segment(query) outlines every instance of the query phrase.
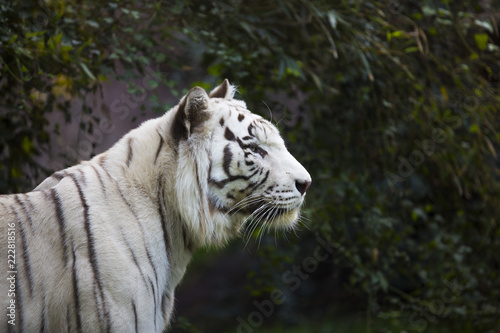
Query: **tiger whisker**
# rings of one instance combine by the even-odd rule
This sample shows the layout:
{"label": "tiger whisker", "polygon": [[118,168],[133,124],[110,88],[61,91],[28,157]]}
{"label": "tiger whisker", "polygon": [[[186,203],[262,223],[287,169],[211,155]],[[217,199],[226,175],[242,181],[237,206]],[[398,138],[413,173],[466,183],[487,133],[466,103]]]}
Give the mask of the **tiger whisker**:
{"label": "tiger whisker", "polygon": [[233,206],[229,211],[230,211],[235,208],[239,206],[249,200],[257,197],[261,195],[259,193],[255,193],[246,197],[239,201],[234,205]]}
{"label": "tiger whisker", "polygon": [[[247,238],[247,241],[244,248],[246,248],[253,233],[257,227],[259,223],[262,218],[262,215],[265,214],[268,204],[264,204],[264,205],[260,207],[256,210],[248,217],[247,217],[244,222],[245,224],[247,220],[251,219],[251,222],[247,228],[247,229],[244,234],[243,238]],[[246,236],[248,233],[248,237]]]}
{"label": "tiger whisker", "polygon": [[258,212],[254,218],[251,228],[249,228],[249,230],[247,242],[248,244],[248,242],[255,231],[258,228],[262,221],[265,221],[269,219],[266,219],[267,215],[271,212],[272,207],[270,203],[266,203],[262,208],[264,208],[262,210]]}
{"label": "tiger whisker", "polygon": [[[265,217],[264,222],[260,230],[260,236],[258,233],[259,239],[258,244],[258,248],[260,247],[261,241],[264,233],[269,226],[269,221],[271,221],[274,217],[277,211],[277,210],[276,206],[272,206],[268,211],[268,214],[266,214],[266,219]],[[271,216],[269,217],[271,218],[267,218],[267,215]]]}
{"label": "tiger whisker", "polygon": [[311,230],[310,229],[307,223],[305,223],[305,221],[310,222],[310,220],[305,217],[301,214],[298,217],[294,226],[294,230],[300,230],[300,227],[305,227],[307,230]]}
{"label": "tiger whisker", "polygon": [[[250,205],[258,202],[264,199],[260,197],[260,194],[253,194],[241,200],[230,208],[227,213],[229,213],[233,212],[232,214],[236,213],[242,209],[249,206]],[[233,211],[236,209],[235,213]]]}
{"label": "tiger whisker", "polygon": [[[269,231],[271,228],[271,226],[270,221],[274,220],[278,215],[278,211],[279,211],[277,206],[275,206],[274,205],[272,214],[270,218],[271,219],[268,219],[267,223],[264,224],[265,228],[267,228]],[[264,230],[264,231],[268,232],[265,230]],[[262,238],[262,235],[261,236]],[[260,241],[259,242],[260,244]]]}
{"label": "tiger whisker", "polygon": [[247,202],[236,210],[234,211],[229,211],[227,212],[232,214],[230,215],[233,215],[237,213],[243,209],[250,207],[252,205],[254,205],[261,202],[263,202],[265,201],[261,198],[254,198],[254,199]]}

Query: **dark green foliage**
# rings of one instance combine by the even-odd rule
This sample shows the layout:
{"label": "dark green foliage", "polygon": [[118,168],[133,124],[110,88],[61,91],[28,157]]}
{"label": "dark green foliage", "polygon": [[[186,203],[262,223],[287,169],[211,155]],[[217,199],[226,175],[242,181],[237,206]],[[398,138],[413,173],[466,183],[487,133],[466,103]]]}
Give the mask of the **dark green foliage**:
{"label": "dark green foliage", "polygon": [[[1,0],[0,5],[0,87],[2,94],[0,105],[0,192],[27,190],[32,184],[23,176],[30,175],[37,179],[40,171],[45,174],[52,170],[37,163],[36,155],[48,153],[49,135],[58,133],[60,124],[48,124],[49,114],[56,110],[62,113],[66,122],[79,121],[81,130],[91,133],[93,124],[100,117],[109,116],[109,107],[103,104],[100,110],[92,110],[87,103],[85,96],[102,94],[101,85],[110,78],[129,79],[131,86],[129,93],[135,93],[137,89],[131,79],[148,68],[154,77],[164,80],[160,73],[159,65],[167,61],[164,52],[157,44],[154,27],[157,11],[156,4],[144,4],[138,11],[133,1],[110,2],[90,1],[43,1]],[[76,98],[82,101],[82,114],[76,118],[69,110]],[[75,158],[69,158],[68,163],[76,163]],[[147,16],[149,21],[140,20]]]}
{"label": "dark green foliage", "polygon": [[[318,312],[323,320],[340,308],[363,317],[366,326],[383,331],[402,327],[411,332],[468,330],[493,332],[499,328],[500,308],[500,212],[499,155],[500,125],[500,43],[498,1],[340,1],[270,1],[184,1],[131,3],[88,2],[41,8],[21,1],[1,1],[1,27],[0,190],[4,192],[25,188],[20,180],[28,168],[49,172],[36,167],[34,155],[48,153],[48,135],[54,130],[46,119],[51,110],[62,110],[70,121],[76,121],[68,111],[72,100],[98,91],[105,77],[133,77],[147,65],[167,63],[173,76],[162,83],[179,93],[183,88],[174,83],[196,67],[201,81],[194,83],[209,88],[226,77],[240,86],[240,92],[252,110],[272,119],[286,134],[289,148],[310,171],[314,182],[307,196],[306,223],[311,233],[302,233],[300,240],[275,249],[273,237],[263,239],[262,262],[248,280],[248,295],[268,300],[275,287],[287,290],[287,299],[264,324],[280,321],[296,326]],[[333,243],[335,250],[306,281],[315,281],[291,292],[282,274],[314,252],[318,236]],[[233,329],[239,323],[231,317],[221,329]],[[183,319],[181,326],[187,331],[197,329]],[[97,110],[88,110],[94,117],[104,116]],[[241,288],[241,280],[228,288]]]}

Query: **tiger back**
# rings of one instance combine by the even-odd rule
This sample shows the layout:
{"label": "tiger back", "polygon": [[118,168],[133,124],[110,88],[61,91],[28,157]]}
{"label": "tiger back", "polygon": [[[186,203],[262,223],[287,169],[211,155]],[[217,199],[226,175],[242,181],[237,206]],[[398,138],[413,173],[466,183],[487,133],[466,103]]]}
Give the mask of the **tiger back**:
{"label": "tiger back", "polygon": [[0,305],[7,313],[0,318],[0,332],[161,332],[167,327],[172,315],[175,288],[182,278],[193,252],[202,246],[222,246],[231,238],[240,236],[242,228],[294,228],[307,190],[311,182],[309,174],[287,150],[277,130],[272,124],[247,110],[245,102],[233,99],[235,88],[226,80],[209,94],[199,87],[192,88],[174,108],[161,117],[147,121],[128,133],[107,151],[85,162],[53,174],[30,193],[0,195],[0,250],[3,255],[0,266]]}

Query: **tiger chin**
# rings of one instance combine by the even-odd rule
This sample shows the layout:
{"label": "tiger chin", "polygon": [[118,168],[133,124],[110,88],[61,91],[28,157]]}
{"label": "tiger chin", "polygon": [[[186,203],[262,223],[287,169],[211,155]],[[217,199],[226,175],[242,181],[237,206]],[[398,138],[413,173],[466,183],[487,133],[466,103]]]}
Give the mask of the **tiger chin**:
{"label": "tiger chin", "polygon": [[269,122],[247,110],[244,102],[233,98],[236,89],[226,80],[208,94],[200,87],[192,88],[177,105],[160,118],[147,121],[127,134],[110,149],[88,161],[55,173],[29,193],[0,196],[0,245],[1,249],[0,306],[5,312],[0,318],[0,332],[162,332],[167,328],[172,315],[175,288],[180,281],[195,249],[205,246],[220,246],[240,234],[245,225],[251,228],[293,228],[312,178],[301,164],[288,152],[278,130]]}

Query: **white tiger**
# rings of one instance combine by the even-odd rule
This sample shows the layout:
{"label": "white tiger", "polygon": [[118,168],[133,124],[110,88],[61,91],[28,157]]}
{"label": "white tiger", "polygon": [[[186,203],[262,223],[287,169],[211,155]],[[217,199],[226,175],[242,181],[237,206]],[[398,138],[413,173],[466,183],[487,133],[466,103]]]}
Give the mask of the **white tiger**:
{"label": "white tiger", "polygon": [[179,104],[160,118],[147,121],[127,134],[110,149],[88,161],[55,173],[39,185],[33,192],[0,196],[0,240],[1,254],[0,303],[4,313],[0,318],[0,332],[162,332],[168,325],[172,312],[175,288],[181,279],[194,250],[205,245],[222,245],[232,237],[236,236],[249,219],[265,227],[292,228],[312,178],[287,150],[276,128],[269,122],[249,111],[243,101],[233,99],[235,88],[226,80],[208,95],[202,88],[194,87],[180,100]]}

